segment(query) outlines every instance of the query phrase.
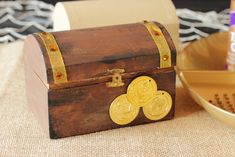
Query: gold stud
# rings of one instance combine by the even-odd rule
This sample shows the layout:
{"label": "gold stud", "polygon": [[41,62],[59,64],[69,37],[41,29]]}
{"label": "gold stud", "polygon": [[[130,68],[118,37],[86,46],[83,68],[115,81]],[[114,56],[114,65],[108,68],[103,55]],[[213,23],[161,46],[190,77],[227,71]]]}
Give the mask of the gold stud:
{"label": "gold stud", "polygon": [[57,49],[56,45],[53,45],[53,44],[49,46],[50,50],[52,51],[56,51]]}
{"label": "gold stud", "polygon": [[163,61],[167,61],[169,58],[169,56],[168,55],[164,55],[163,57]]}
{"label": "gold stud", "polygon": [[158,36],[161,35],[161,31],[160,33],[159,29],[157,29],[154,27],[152,27],[152,31],[154,35]]}
{"label": "gold stud", "polygon": [[63,75],[61,72],[57,72],[56,77],[59,79],[61,79]]}

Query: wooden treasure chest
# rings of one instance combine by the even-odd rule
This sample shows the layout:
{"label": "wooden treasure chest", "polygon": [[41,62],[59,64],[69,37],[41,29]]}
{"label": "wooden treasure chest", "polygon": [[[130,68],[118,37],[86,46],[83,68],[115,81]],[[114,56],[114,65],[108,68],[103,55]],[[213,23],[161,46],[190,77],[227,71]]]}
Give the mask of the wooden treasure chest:
{"label": "wooden treasure chest", "polygon": [[175,72],[174,67],[176,63],[176,50],[171,38],[165,28],[160,24],[156,22],[145,22],[141,23],[129,24],[86,29],[47,33],[46,32],[29,35],[25,41],[24,52],[26,79],[26,90],[28,104],[45,130],[52,139],[95,132],[110,129],[172,119],[174,115],[175,91]]}

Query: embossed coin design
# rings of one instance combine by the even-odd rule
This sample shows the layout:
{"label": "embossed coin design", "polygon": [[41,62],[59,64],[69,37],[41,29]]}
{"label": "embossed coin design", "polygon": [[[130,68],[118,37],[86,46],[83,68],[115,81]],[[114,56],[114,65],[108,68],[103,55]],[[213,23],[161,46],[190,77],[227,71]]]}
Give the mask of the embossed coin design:
{"label": "embossed coin design", "polygon": [[170,95],[170,94],[165,91],[158,91],[151,103],[146,106],[143,107],[143,110],[144,114],[148,119],[153,120],[159,120],[163,118],[170,112],[172,105],[172,99]]}
{"label": "embossed coin design", "polygon": [[128,87],[127,92],[127,97],[128,101],[137,107],[142,107],[150,103],[156,97],[157,89],[157,85],[155,81],[155,80],[150,77],[146,76],[140,76],[132,81]]}
{"label": "embossed coin design", "polygon": [[121,125],[125,125],[133,121],[137,116],[139,112],[139,107],[137,107],[131,104],[127,99],[127,95],[125,94],[118,96],[112,103],[109,110],[109,113],[112,120],[114,122],[117,124]]}

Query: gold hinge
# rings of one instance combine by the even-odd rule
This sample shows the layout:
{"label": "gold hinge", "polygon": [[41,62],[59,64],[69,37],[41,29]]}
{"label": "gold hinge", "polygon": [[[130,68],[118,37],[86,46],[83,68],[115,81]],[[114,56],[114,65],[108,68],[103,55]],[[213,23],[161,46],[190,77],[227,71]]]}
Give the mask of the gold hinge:
{"label": "gold hinge", "polygon": [[152,22],[144,21],[144,24],[148,30],[152,37],[158,49],[160,57],[160,68],[164,68],[171,67],[171,51],[167,42],[164,36],[164,35],[161,30],[157,25]]}
{"label": "gold hinge", "polygon": [[125,70],[123,69],[111,69],[113,70],[108,70],[108,72],[112,74],[112,81],[107,83],[106,84],[107,87],[119,87],[124,86],[124,82],[123,82],[121,74],[125,72]]}
{"label": "gold hinge", "polygon": [[42,40],[47,51],[47,55],[48,54],[52,69],[52,70],[54,81],[55,84],[64,83],[68,81],[67,78],[67,74],[65,66],[61,52],[57,43],[53,35],[50,33],[42,32],[44,33],[38,33],[39,36]]}

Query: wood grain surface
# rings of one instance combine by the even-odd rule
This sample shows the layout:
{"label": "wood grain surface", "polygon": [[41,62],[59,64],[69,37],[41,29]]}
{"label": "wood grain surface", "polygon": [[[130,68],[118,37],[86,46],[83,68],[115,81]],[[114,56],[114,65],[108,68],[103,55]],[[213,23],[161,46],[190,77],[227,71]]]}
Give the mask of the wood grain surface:
{"label": "wood grain surface", "polygon": [[[125,93],[130,82],[137,77],[145,75],[153,78],[157,82],[158,90],[163,90],[168,92],[171,96],[173,100],[173,107],[167,116],[160,120],[165,120],[173,118],[174,114],[175,86],[175,72],[174,67],[176,63],[176,50],[172,41],[169,35],[162,25],[155,23],[161,28],[164,35],[171,50],[171,55],[172,67],[159,69],[159,51],[147,29],[142,23],[132,24],[122,25],[70,31],[58,32],[53,33],[58,44],[63,57],[68,77],[68,82],[61,84],[55,84],[53,78],[51,66],[46,50],[42,41],[37,35],[29,36],[26,40],[24,49],[25,53],[26,79],[26,87],[28,99],[28,104],[33,110],[35,114],[50,137],[54,139],[116,128],[123,127],[112,122],[109,116],[109,107],[112,101],[118,96]],[[112,74],[108,71],[112,69],[124,69],[125,71],[121,76],[125,84],[124,86],[112,88],[106,86],[106,83],[112,81]],[[146,118],[141,111],[135,120],[126,126],[130,126],[147,123],[154,122]]]}
{"label": "wood grain surface", "polygon": [[[53,33],[60,48],[61,53],[62,53],[67,72],[69,82],[67,84],[92,78],[108,75],[107,70],[118,68],[125,69],[126,73],[138,71],[149,70],[159,67],[159,58],[158,49],[151,36],[145,27],[141,22],[136,24],[130,24],[104,27],[87,29],[56,32]],[[54,86],[53,76],[50,62],[45,48],[41,39],[37,36],[35,36],[40,46],[45,61],[47,74],[47,78],[40,77],[44,79],[41,79],[50,85],[55,88],[60,85]],[[164,27],[160,23],[155,23],[161,28],[163,33],[172,52],[172,66],[176,65],[176,50],[172,40]],[[63,83],[59,86],[63,88]]]}
{"label": "wood grain surface", "polygon": [[[126,93],[127,87],[132,80],[137,77],[143,75],[152,77],[156,81],[158,86],[158,90],[164,90],[168,92],[172,96],[173,102],[173,106],[171,110],[167,116],[163,120],[169,119],[173,118],[174,114],[175,86],[175,73],[173,68],[169,69],[169,70],[159,73],[155,70],[150,73],[140,73],[131,79],[124,80],[125,86],[122,87],[112,88],[107,87],[105,83],[94,84],[89,86],[85,86],[65,89],[55,90],[49,90],[49,107],[50,129],[50,137],[55,138],[64,137],[73,135],[82,134],[105,130],[122,127],[125,127],[116,124],[110,119],[109,114],[109,107],[113,100],[118,96]],[[137,117],[133,122],[124,126],[129,126],[147,123],[153,122],[155,121],[148,120],[143,114],[141,109],[140,113]]]}

